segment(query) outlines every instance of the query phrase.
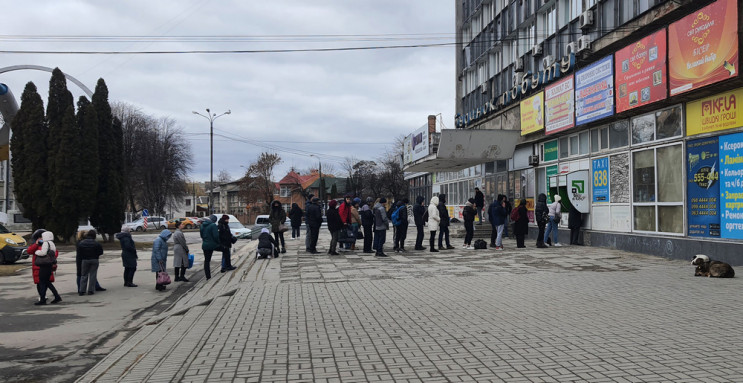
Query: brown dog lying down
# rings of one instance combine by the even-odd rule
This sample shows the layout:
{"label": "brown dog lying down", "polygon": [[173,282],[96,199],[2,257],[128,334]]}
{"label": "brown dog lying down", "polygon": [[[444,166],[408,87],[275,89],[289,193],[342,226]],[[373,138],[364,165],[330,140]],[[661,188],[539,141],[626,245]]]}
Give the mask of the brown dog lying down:
{"label": "brown dog lying down", "polygon": [[699,254],[695,256],[690,264],[697,266],[694,275],[697,276],[715,277],[724,278],[733,278],[735,274],[733,268],[727,263],[716,261],[711,261],[708,256]]}

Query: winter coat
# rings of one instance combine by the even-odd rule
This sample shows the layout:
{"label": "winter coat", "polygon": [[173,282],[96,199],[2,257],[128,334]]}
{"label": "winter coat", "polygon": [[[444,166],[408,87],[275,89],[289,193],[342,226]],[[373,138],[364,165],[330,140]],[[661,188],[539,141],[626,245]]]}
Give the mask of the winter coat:
{"label": "winter coat", "polygon": [[441,195],[439,199],[439,203],[437,207],[438,207],[440,219],[439,225],[442,227],[448,227],[450,224],[450,219],[447,207],[446,206],[446,199],[444,198],[440,198],[444,195]]}
{"label": "winter coat", "polygon": [[132,237],[130,233],[126,232],[121,232],[114,235],[120,242],[121,247],[122,251],[121,255],[123,267],[128,268],[137,268],[137,259],[138,259],[136,247]]}
{"label": "winter coat", "polygon": [[537,201],[535,207],[535,220],[538,225],[540,222],[546,222],[548,215],[548,207],[546,201],[546,195],[542,193],[538,196]]}
{"label": "winter coat", "polygon": [[189,262],[188,259],[189,249],[185,237],[183,233],[180,229],[176,229],[173,235],[174,250],[173,248],[174,257],[173,264],[175,268],[182,267],[188,267]]}
{"label": "winter coat", "polygon": [[409,223],[408,211],[407,206],[406,204],[401,204],[401,206],[397,207],[396,210],[401,209],[398,214],[400,223],[399,224],[400,227],[408,227]]}
{"label": "winter coat", "polygon": [[163,229],[159,236],[154,240],[153,244],[153,248],[151,258],[151,271],[156,272],[163,271],[167,269],[167,264],[168,246],[167,242],[173,234],[167,229]]}
{"label": "winter coat", "polygon": [[295,228],[297,228],[301,226],[302,220],[304,214],[303,210],[299,207],[297,203],[293,203],[291,208],[289,212],[289,217],[291,221],[291,226]]}
{"label": "winter coat", "polygon": [[260,249],[265,248],[270,249],[279,247],[279,246],[274,237],[269,233],[262,232],[258,237],[258,243],[257,248]]}
{"label": "winter coat", "polygon": [[358,209],[354,206],[352,206],[351,209],[351,224],[357,223],[355,224],[361,225],[361,218]]}
{"label": "winter coat", "polygon": [[475,210],[470,202],[466,202],[465,206],[462,213],[464,222],[465,224],[472,223],[473,223],[477,214]]}
{"label": "winter coat", "polygon": [[582,226],[582,215],[575,207],[571,206],[569,212],[568,223],[568,227],[571,229],[580,229]]}
{"label": "winter coat", "polygon": [[519,215],[519,219],[514,223],[514,234],[528,234],[528,223],[529,221],[528,216],[528,212],[525,204],[517,207]]}
{"label": "winter coat", "polygon": [[[27,253],[32,255],[32,275],[34,283],[37,284],[40,282],[39,275],[40,271],[40,267],[35,265],[36,256],[36,252],[42,249],[42,246],[37,243],[33,243],[27,248]],[[55,254],[55,258],[58,258],[59,254],[58,250],[54,246]],[[51,282],[55,281],[54,273],[52,273],[49,280]],[[52,267],[52,270],[56,270],[57,265],[55,263]]]}
{"label": "winter coat", "polygon": [[438,208],[439,200],[437,196],[431,198],[429,207],[428,208],[428,216],[429,216],[427,224],[430,231],[434,231],[438,230],[440,220],[440,216]]}
{"label": "winter coat", "polygon": [[339,216],[343,224],[351,224],[351,218],[352,220],[351,211],[351,204],[348,203],[344,201],[345,202],[341,203],[338,209]]}
{"label": "winter coat", "polygon": [[499,198],[499,199],[493,202],[489,207],[488,214],[488,218],[492,226],[495,227],[505,224],[506,220],[507,213],[506,209],[502,205],[503,200]]}
{"label": "winter coat", "polygon": [[416,226],[423,226],[425,223],[423,219],[426,209],[426,207],[422,205],[425,197],[419,196],[416,198],[416,202],[413,208],[413,212],[414,222]]}
{"label": "winter coat", "polygon": [[207,219],[200,227],[200,234],[202,241],[202,251],[214,251],[220,246],[219,233],[217,226],[215,223]]}
{"label": "winter coat", "polygon": [[232,247],[232,240],[233,236],[229,227],[228,222],[220,220],[217,226],[218,227],[218,231],[219,243],[223,248],[227,249]]}
{"label": "winter coat", "polygon": [[271,210],[269,216],[269,222],[271,226],[271,232],[275,233],[280,231],[280,225],[285,223],[287,215],[280,203],[276,201],[271,204]]}
{"label": "winter coat", "polygon": [[322,210],[319,205],[314,203],[310,203],[310,204],[306,206],[306,223],[309,227],[318,228],[322,225]]}
{"label": "winter coat", "polygon": [[374,230],[380,231],[389,229],[389,220],[384,206],[380,203],[376,203],[373,210],[374,216]]}
{"label": "winter coat", "polygon": [[80,241],[77,245],[77,252],[79,255],[81,260],[87,260],[98,259],[103,253],[103,249],[101,245],[93,239],[87,238]]}
{"label": "winter coat", "polygon": [[561,206],[560,202],[556,201],[551,204],[548,205],[548,213],[550,217],[554,218],[557,214],[561,214]]}
{"label": "winter coat", "polygon": [[374,213],[372,208],[367,204],[366,204],[362,206],[360,214],[361,218],[361,222],[364,227],[369,227],[374,225]]}
{"label": "winter coat", "polygon": [[484,195],[480,190],[476,191],[475,196],[474,198],[476,207],[475,210],[479,210],[483,209],[484,205]]}
{"label": "winter coat", "polygon": [[339,231],[343,228],[344,224],[342,220],[338,210],[335,208],[329,208],[326,213],[327,219],[327,227],[330,232],[334,232]]}

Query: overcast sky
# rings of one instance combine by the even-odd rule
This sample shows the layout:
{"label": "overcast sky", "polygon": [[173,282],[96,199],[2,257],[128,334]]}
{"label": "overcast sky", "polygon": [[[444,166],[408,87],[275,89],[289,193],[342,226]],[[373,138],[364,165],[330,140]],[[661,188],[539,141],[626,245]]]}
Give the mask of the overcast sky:
{"label": "overcast sky", "polygon": [[[318,161],[304,153],[314,153],[339,171],[342,158],[375,159],[391,145],[397,135],[406,135],[426,123],[428,114],[440,115],[445,126],[452,129],[455,104],[455,48],[450,44],[438,47],[287,53],[88,55],[18,54],[0,53],[0,67],[25,64],[58,67],[93,89],[98,78],[105,78],[112,101],[129,102],[151,116],[173,118],[186,133],[194,155],[193,180],[209,180],[209,120],[195,115],[191,111],[233,112],[215,120],[215,133],[229,138],[214,136],[214,177],[224,168],[236,179],[262,151],[277,152],[283,160],[274,177],[281,178],[291,166],[306,170]],[[316,49],[454,43],[454,2],[414,0],[256,1],[197,0],[167,1],[84,1],[34,0],[3,7],[0,51],[179,51]],[[0,81],[10,87],[18,100],[27,81],[34,81],[46,103],[50,73],[25,70],[0,74]],[[72,83],[67,84],[76,99],[84,93]]]}

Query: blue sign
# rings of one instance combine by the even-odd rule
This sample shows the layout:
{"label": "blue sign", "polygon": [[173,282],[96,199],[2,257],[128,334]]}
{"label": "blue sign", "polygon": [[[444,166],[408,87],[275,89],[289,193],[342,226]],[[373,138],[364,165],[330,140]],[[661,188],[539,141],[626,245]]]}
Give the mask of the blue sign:
{"label": "blue sign", "polygon": [[702,237],[720,237],[720,184],[719,180],[720,160],[718,153],[718,137],[711,137],[687,142],[687,195],[688,235]]}
{"label": "blue sign", "polygon": [[149,215],[148,211],[147,209],[143,209],[142,212],[142,216],[144,217],[148,217]]}
{"label": "blue sign", "polygon": [[605,203],[610,202],[609,181],[609,161],[608,157],[601,158],[592,160],[592,173],[591,177],[592,183],[592,201],[595,203]]}
{"label": "blue sign", "polygon": [[588,123],[614,114],[614,91],[613,68],[613,56],[609,55],[603,59],[596,62],[581,70],[576,72],[575,79],[576,125]]}
{"label": "blue sign", "polygon": [[739,133],[719,137],[719,148],[720,168],[719,172],[720,190],[720,210],[721,236],[724,238],[743,239],[743,133]]}

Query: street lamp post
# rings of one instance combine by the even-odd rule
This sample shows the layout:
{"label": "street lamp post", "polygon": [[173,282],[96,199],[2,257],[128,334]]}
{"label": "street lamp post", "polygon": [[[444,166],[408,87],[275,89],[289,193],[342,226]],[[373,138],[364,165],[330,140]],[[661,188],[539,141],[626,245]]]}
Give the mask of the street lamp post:
{"label": "street lamp post", "polygon": [[320,158],[313,154],[310,154],[311,157],[314,157],[318,159],[319,167],[319,181],[320,179],[319,186],[320,191],[319,194],[321,195],[317,196],[320,198],[321,203],[324,209],[325,202],[324,197],[324,186],[325,186],[323,182],[322,170]]}
{"label": "street lamp post", "polygon": [[206,115],[200,113],[195,111],[192,111],[193,114],[198,115],[205,118],[209,120],[210,124],[210,189],[208,197],[208,212],[210,215],[213,214],[212,207],[213,181],[213,122],[218,118],[224,115],[231,114],[231,110],[227,110],[227,111],[221,114],[212,113],[209,108],[206,108]]}

